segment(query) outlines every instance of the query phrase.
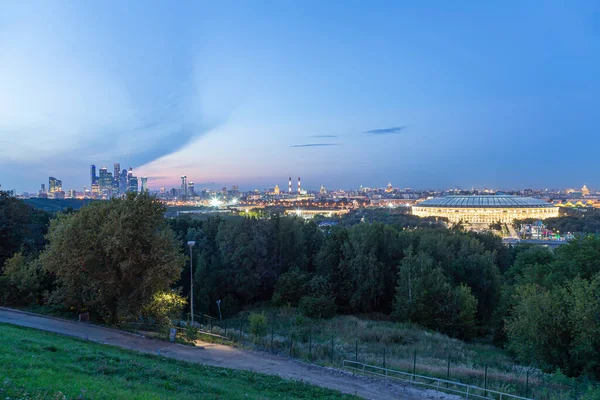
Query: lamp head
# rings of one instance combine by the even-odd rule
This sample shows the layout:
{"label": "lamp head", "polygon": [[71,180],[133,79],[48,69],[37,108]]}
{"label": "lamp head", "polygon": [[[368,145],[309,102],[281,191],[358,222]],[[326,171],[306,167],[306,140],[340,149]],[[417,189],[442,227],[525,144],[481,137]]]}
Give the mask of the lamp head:
{"label": "lamp head", "polygon": [[188,241],[187,244],[188,247],[192,247],[197,243],[194,241]]}

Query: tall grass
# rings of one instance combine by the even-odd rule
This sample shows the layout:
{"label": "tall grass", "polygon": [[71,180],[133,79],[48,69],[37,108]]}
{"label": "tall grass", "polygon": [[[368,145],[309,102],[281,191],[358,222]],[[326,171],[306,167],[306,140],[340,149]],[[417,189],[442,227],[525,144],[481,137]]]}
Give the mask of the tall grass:
{"label": "tall grass", "polygon": [[248,312],[242,313],[238,318],[223,321],[213,320],[210,327],[213,333],[225,335],[241,344],[302,359],[324,365],[340,366],[343,359],[357,361],[372,365],[384,366],[391,369],[457,381],[463,383],[530,398],[553,400],[575,398],[577,390],[571,381],[564,379],[557,380],[552,374],[546,374],[537,369],[519,365],[503,350],[488,344],[475,342],[467,343],[415,325],[373,320],[351,316],[337,316],[329,320],[313,320],[299,315],[294,308],[263,308],[267,321],[266,335],[257,336],[248,332]]}

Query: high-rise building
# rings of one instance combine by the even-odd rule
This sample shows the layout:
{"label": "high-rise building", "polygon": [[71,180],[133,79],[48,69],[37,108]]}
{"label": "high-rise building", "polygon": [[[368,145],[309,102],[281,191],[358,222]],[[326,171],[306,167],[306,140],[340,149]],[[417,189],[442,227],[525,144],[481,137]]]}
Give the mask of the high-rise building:
{"label": "high-rise building", "polygon": [[147,182],[148,177],[142,177],[141,180],[141,192],[143,193],[148,191]]}
{"label": "high-rise building", "polygon": [[107,171],[107,167],[102,167],[99,171],[98,181],[99,189],[102,196],[110,197],[113,193],[113,186],[114,182],[112,173]]}
{"label": "high-rise building", "polygon": [[56,198],[64,198],[64,193],[62,190],[62,181],[57,179],[54,177],[49,177],[49,197]]}
{"label": "high-rise building", "polygon": [[280,189],[278,185],[275,185],[274,191],[272,192],[276,195],[279,195],[280,193]]}
{"label": "high-rise building", "polygon": [[46,189],[45,184],[42,183],[41,186],[41,193],[46,193]]}
{"label": "high-rise building", "polygon": [[191,198],[191,197],[195,197],[194,184],[194,182],[188,182],[187,187],[187,196]]}
{"label": "high-rise building", "polygon": [[92,185],[96,183],[97,183],[98,178],[96,174],[96,167],[95,165],[91,165],[90,167],[91,183]]}
{"label": "high-rise building", "polygon": [[187,197],[187,177],[188,176],[185,175],[181,176],[181,197],[182,199],[186,199]]}
{"label": "high-rise building", "polygon": [[120,172],[119,179],[119,193],[122,194],[126,193],[128,185],[128,172],[125,168]]}
{"label": "high-rise building", "polygon": [[133,192],[137,193],[138,191],[138,181],[137,177],[133,176],[133,171],[131,166],[127,172],[127,192]]}
{"label": "high-rise building", "polygon": [[120,192],[120,171],[121,173],[120,167],[120,163],[115,163],[113,167],[113,174],[112,189],[113,195],[118,195]]}
{"label": "high-rise building", "polygon": [[57,192],[62,191],[62,181],[57,179],[54,177],[49,177],[49,193],[53,193]]}

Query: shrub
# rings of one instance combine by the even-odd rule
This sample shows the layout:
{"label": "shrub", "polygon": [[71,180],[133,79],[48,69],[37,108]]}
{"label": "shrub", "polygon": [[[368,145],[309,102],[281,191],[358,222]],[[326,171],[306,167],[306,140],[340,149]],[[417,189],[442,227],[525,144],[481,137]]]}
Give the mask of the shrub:
{"label": "shrub", "polygon": [[154,295],[151,301],[142,311],[143,318],[151,324],[161,327],[168,327],[172,325],[172,320],[180,318],[183,308],[187,302],[184,298],[180,296],[180,291],[162,291],[154,294]]}
{"label": "shrub", "polygon": [[273,295],[272,300],[275,305],[284,305],[288,304],[292,306],[296,306],[301,298],[306,294],[306,287],[310,277],[296,268],[281,275],[276,285],[275,291]]}
{"label": "shrub", "polygon": [[261,337],[265,335],[267,331],[267,316],[262,313],[251,313],[248,318],[250,324],[249,328],[249,332],[256,337]]}
{"label": "shrub", "polygon": [[306,296],[301,299],[299,303],[299,309],[305,316],[313,318],[330,318],[336,315],[337,307],[334,300],[330,298],[324,297],[318,297]]}

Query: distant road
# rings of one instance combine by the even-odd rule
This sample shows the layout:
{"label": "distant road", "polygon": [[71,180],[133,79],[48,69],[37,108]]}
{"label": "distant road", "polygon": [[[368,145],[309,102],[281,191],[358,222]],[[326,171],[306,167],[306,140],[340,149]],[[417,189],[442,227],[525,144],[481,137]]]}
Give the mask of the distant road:
{"label": "distant road", "polygon": [[6,323],[33,328],[89,340],[96,342],[187,361],[220,367],[253,371],[266,374],[279,376],[286,379],[302,380],[308,383],[371,399],[405,399],[410,400],[433,399],[460,399],[460,397],[448,395],[431,390],[419,389],[403,384],[355,375],[335,369],[322,367],[267,353],[244,350],[228,346],[203,342],[197,348],[152,339],[112,329],[55,318],[42,316],[0,307],[0,323]]}

